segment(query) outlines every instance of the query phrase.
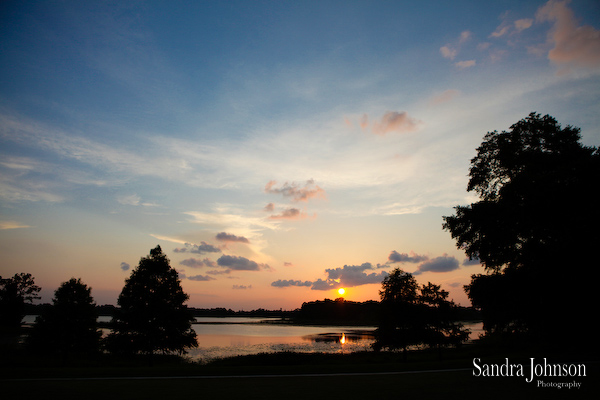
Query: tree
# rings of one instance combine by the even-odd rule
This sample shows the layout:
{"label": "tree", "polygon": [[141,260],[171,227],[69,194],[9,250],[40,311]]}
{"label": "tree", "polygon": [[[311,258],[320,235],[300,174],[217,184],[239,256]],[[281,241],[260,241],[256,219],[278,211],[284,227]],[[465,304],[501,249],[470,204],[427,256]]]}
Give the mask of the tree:
{"label": "tree", "polygon": [[471,163],[467,190],[479,195],[480,200],[467,206],[455,206],[456,215],[444,217],[443,228],[449,231],[457,244],[472,259],[479,259],[487,273],[473,275],[471,282],[465,289],[474,306],[482,310],[486,332],[518,333],[549,340],[573,338],[573,330],[566,324],[557,323],[559,315],[583,319],[591,306],[599,303],[593,296],[592,277],[593,265],[597,264],[592,251],[598,243],[600,215],[596,197],[592,195],[600,181],[600,151],[595,147],[581,145],[580,129],[570,126],[562,128],[552,116],[532,113],[505,131],[488,132]]}
{"label": "tree", "polygon": [[405,355],[408,347],[423,345],[440,349],[452,345],[458,345],[467,339],[469,331],[463,328],[461,324],[455,322],[456,312],[456,305],[451,301],[447,300],[449,293],[441,289],[440,285],[429,283],[420,287],[412,274],[404,272],[400,269],[394,269],[383,281],[380,293],[382,310],[382,316],[380,324],[376,332],[376,340],[374,347],[377,351],[383,348],[396,349],[402,349]]}
{"label": "tree", "polygon": [[33,276],[28,273],[16,273],[13,277],[4,279],[0,275],[0,327],[2,332],[13,333],[18,333],[24,313],[26,303],[32,303],[34,299],[39,299],[38,293],[40,292],[41,288],[35,284]]}
{"label": "tree", "polygon": [[62,284],[55,292],[51,305],[45,308],[36,321],[28,341],[30,346],[39,351],[48,352],[58,351],[66,358],[70,353],[89,354],[98,351],[101,333],[98,329],[96,305],[91,294],[91,289],[79,279],[72,278]]}
{"label": "tree", "polygon": [[381,298],[382,314],[381,321],[378,328],[375,333],[376,341],[374,344],[374,349],[379,350],[383,348],[396,349],[402,349],[405,355],[409,346],[419,344],[422,337],[422,333],[418,321],[418,307],[417,303],[418,295],[418,284],[415,278],[409,273],[407,273],[397,267],[389,275],[385,277],[382,283],[382,289],[379,293]]}
{"label": "tree", "polygon": [[119,308],[113,318],[113,332],[107,339],[108,348],[113,352],[154,354],[154,352],[171,353],[184,353],[186,348],[197,346],[196,334],[191,327],[194,317],[185,304],[189,297],[183,290],[176,271],[170,267],[168,259],[159,246],[151,250],[149,256],[141,258],[138,266],[127,280],[118,299]]}
{"label": "tree", "polygon": [[421,286],[418,302],[426,307],[421,307],[421,319],[425,326],[425,334],[424,343],[429,346],[438,348],[441,356],[441,349],[444,347],[459,345],[468,339],[470,331],[463,326],[462,323],[456,321],[458,314],[458,308],[454,302],[448,299],[449,292],[441,289],[441,286],[430,282]]}

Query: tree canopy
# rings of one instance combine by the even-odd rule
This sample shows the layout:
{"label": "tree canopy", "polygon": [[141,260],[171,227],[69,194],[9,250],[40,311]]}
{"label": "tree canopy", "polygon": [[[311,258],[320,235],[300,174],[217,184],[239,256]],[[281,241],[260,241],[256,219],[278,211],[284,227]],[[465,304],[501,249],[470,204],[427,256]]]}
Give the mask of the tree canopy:
{"label": "tree canopy", "polygon": [[9,331],[14,332],[19,330],[22,319],[24,315],[25,304],[30,303],[39,298],[38,294],[41,288],[35,284],[33,276],[28,273],[18,273],[10,278],[2,278],[0,275],[0,328],[4,331]]}
{"label": "tree canopy", "polygon": [[567,334],[569,328],[556,322],[558,316],[583,317],[591,305],[598,302],[591,295],[592,269],[596,263],[592,254],[599,238],[600,211],[595,195],[600,177],[600,153],[597,147],[582,146],[579,128],[569,126],[563,127],[551,116],[532,113],[510,127],[510,131],[488,132],[471,163],[467,190],[480,196],[478,201],[467,206],[455,206],[456,215],[444,217],[443,227],[450,232],[457,244],[471,258],[479,259],[488,273],[473,275],[471,284],[464,287],[474,306],[482,310],[486,330],[493,331],[528,333],[540,338]]}
{"label": "tree canopy", "polygon": [[90,353],[98,351],[101,333],[98,329],[96,305],[91,294],[91,289],[79,279],[73,278],[61,284],[55,292],[51,306],[45,308],[41,315],[37,318],[29,339],[29,345],[45,352],[59,351],[65,356],[72,353]]}
{"label": "tree canopy", "polygon": [[413,275],[396,268],[383,281],[380,293],[381,301],[381,321],[376,333],[376,341],[373,347],[377,350],[384,348],[395,349],[401,349],[405,352],[411,346],[426,346],[440,348],[459,344],[468,338],[469,331],[456,321],[457,308],[455,304],[447,299],[450,292],[442,290],[440,285],[436,285],[430,282],[420,287]]}
{"label": "tree canopy", "polygon": [[177,273],[170,265],[168,259],[159,246],[151,250],[149,256],[141,258],[138,267],[132,271],[131,275],[127,280],[118,299],[119,308],[116,312],[113,321],[113,332],[107,339],[109,349],[114,352],[126,352],[151,354],[155,352],[170,353],[184,353],[186,348],[197,346],[196,335],[190,324],[195,320],[185,304],[189,297],[183,290]]}

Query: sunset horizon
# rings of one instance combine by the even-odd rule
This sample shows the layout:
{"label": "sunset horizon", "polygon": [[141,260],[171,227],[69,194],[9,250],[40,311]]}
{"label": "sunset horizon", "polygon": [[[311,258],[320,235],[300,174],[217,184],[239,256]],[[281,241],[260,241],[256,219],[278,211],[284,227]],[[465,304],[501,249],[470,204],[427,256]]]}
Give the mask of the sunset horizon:
{"label": "sunset horizon", "polygon": [[554,117],[563,126],[580,127],[583,146],[600,145],[600,3],[586,0],[525,2],[303,2],[170,2],[128,3],[80,2],[4,3],[0,8],[2,46],[0,57],[0,273],[3,278],[30,272],[41,289],[39,303],[49,303],[60,284],[76,277],[89,286],[96,305],[115,304],[127,278],[152,249],[159,245],[178,274],[190,308],[294,310],[311,301],[339,298],[356,302],[379,300],[382,280],[397,267],[413,275],[419,284],[438,284],[457,305],[471,306],[464,289],[473,275],[486,272],[478,260],[470,260],[441,225],[457,206],[475,203],[477,195],[467,191],[470,163],[487,132],[506,130],[532,112]]}

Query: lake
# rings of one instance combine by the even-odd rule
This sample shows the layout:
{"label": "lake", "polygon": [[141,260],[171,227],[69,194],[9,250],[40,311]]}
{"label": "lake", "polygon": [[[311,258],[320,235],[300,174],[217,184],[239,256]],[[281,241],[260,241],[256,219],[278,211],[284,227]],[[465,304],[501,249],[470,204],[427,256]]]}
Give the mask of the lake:
{"label": "lake", "polygon": [[[194,361],[205,362],[218,358],[263,353],[270,353],[286,351],[301,352],[346,353],[361,351],[372,351],[371,345],[374,341],[373,333],[377,327],[335,326],[316,326],[296,325],[277,323],[278,318],[196,318],[197,323],[192,325],[197,334],[199,347],[188,351],[188,357]],[[477,339],[483,331],[481,322],[464,324],[471,330],[470,340]]]}
{"label": "lake", "polygon": [[[300,352],[346,353],[361,351],[372,351],[371,346],[374,341],[373,333],[376,327],[295,325],[283,323],[277,318],[225,317],[221,318],[207,317],[197,317],[192,326],[197,334],[198,348],[189,350],[187,356],[191,360],[203,363],[218,358],[265,353],[270,353],[287,351]],[[483,331],[481,322],[464,324],[467,328],[471,329],[470,340],[477,339]],[[29,315],[24,318],[23,322],[29,324],[35,321],[36,316]],[[111,318],[106,316],[100,316],[98,322],[110,322]],[[108,333],[108,329],[103,329],[104,333]]]}
{"label": "lake", "polygon": [[303,352],[341,353],[369,350],[374,340],[372,334],[376,327],[334,326],[309,326],[278,323],[278,319],[252,318],[196,318],[198,323],[192,325],[197,334],[199,347],[188,351],[188,357],[195,361],[206,362],[216,358],[263,353],[269,353],[286,351]]}

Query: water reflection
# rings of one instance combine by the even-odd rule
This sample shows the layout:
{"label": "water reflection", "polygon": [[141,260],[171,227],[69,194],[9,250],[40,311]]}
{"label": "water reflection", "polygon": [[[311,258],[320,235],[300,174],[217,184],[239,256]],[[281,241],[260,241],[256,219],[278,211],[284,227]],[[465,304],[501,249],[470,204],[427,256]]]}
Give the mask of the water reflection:
{"label": "water reflection", "polygon": [[[374,341],[374,330],[353,330],[355,331],[336,333],[329,333],[309,335],[304,336],[303,339],[308,341],[317,342],[334,342],[342,344],[358,342],[365,341]],[[336,327],[331,327],[334,329]]]}
{"label": "water reflection", "polygon": [[218,358],[265,353],[283,352],[283,351],[312,353],[316,352],[329,353],[364,351],[369,351],[374,340],[373,333],[376,327],[363,327],[359,328],[348,326],[303,326],[280,323],[272,320],[256,319],[250,320],[246,318],[243,322],[236,318],[220,319],[211,319],[197,318],[197,323],[192,325],[197,334],[199,347],[190,351],[187,356],[194,361],[205,362]]}

